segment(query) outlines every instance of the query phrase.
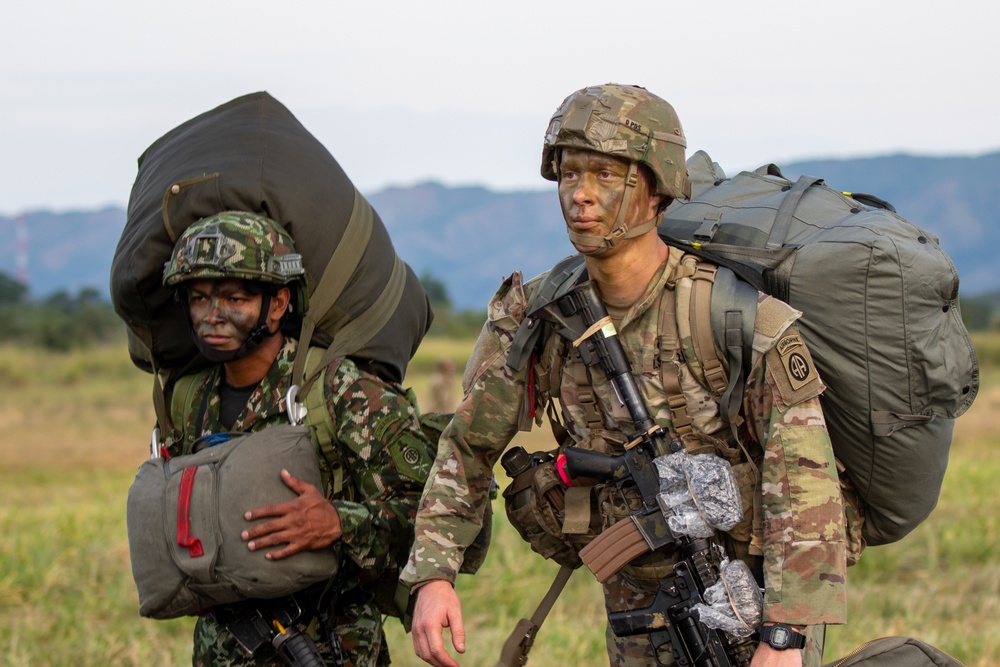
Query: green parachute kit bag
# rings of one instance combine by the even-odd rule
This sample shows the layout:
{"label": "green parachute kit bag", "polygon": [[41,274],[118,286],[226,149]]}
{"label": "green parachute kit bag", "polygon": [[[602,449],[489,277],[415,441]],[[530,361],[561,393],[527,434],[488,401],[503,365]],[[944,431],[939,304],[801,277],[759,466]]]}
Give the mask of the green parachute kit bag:
{"label": "green parachute kit bag", "polygon": [[338,550],[332,548],[301,552],[281,561],[268,561],[264,550],[250,551],[239,535],[251,523],[223,517],[242,517],[246,510],[292,500],[298,496],[281,480],[280,471],[286,469],[301,480],[319,487],[320,476],[315,447],[307,426],[278,425],[252,434],[222,434],[222,442],[203,447],[194,453],[167,459],[157,457],[141,465],[127,497],[127,528],[133,575],[139,596],[139,614],[147,618],[164,619],[196,614],[213,606],[251,599],[279,597],[333,577],[338,570]]}
{"label": "green parachute kit bag", "polygon": [[[263,91],[240,97],[185,122],[155,141],[141,156],[128,204],[127,219],[112,262],[110,288],[114,308],[127,325],[130,356],[137,367],[157,374],[157,384],[166,384],[183,369],[197,368],[199,358],[189,332],[183,306],[175,300],[173,290],[162,287],[163,269],[179,236],[197,220],[226,211],[258,212],[277,222],[291,234],[308,274],[310,307],[304,316],[300,338],[329,350],[328,362],[343,354],[364,363],[386,379],[402,382],[408,363],[430,325],[432,316],[427,296],[413,271],[399,257],[381,220],[325,147],[279,102]],[[295,359],[294,381],[301,386],[305,359]],[[155,397],[161,427],[166,413],[162,392]]]}
{"label": "green parachute kit bag", "polygon": [[824,667],[965,667],[962,663],[937,648],[917,639],[909,637],[886,637],[865,643],[847,656],[839,660],[825,664]]}
{"label": "green parachute kit bag", "polygon": [[[870,546],[899,541],[930,514],[936,505],[947,463],[954,421],[971,406],[979,387],[979,370],[974,348],[960,316],[957,271],[935,236],[899,216],[889,204],[873,196],[839,192],[824,185],[821,179],[803,176],[793,183],[772,164],[730,178],[701,150],[687,161],[693,191],[690,200],[673,202],[667,210],[659,233],[667,242],[729,268],[758,289],[780,298],[804,313],[797,323],[828,389],[821,398],[833,446],[863,502],[864,520],[863,537]],[[756,300],[737,297],[734,291],[717,281],[711,295],[711,316],[716,348],[734,359],[725,331],[733,328],[735,314],[742,322],[743,359],[748,359]]]}

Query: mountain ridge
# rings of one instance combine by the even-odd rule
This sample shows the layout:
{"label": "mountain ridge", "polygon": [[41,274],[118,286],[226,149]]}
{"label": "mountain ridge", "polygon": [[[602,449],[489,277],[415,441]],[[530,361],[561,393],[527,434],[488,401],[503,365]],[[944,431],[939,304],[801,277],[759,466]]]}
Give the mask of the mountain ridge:
{"label": "mountain ridge", "polygon": [[[517,269],[530,279],[573,251],[566,237],[554,184],[537,190],[496,191],[480,186],[447,186],[430,181],[407,187],[391,187],[366,195],[386,226],[399,254],[420,276],[429,275],[444,283],[456,309],[481,309],[506,275]],[[891,202],[903,217],[936,236],[960,272],[963,298],[1000,291],[1000,273],[995,270],[995,248],[1000,247],[1000,225],[996,224],[1000,203],[1000,191],[993,186],[1000,174],[1000,151],[973,157],[924,157],[902,154],[868,158],[802,161],[781,165],[782,172],[792,180],[803,173],[822,177],[831,186],[844,191],[869,193]],[[15,240],[0,247],[0,271],[18,279],[19,265],[18,217],[27,233],[27,282],[32,298],[90,287],[107,296],[109,266],[125,220],[125,209],[113,207],[65,212],[33,211],[14,217],[0,217],[0,237]]]}

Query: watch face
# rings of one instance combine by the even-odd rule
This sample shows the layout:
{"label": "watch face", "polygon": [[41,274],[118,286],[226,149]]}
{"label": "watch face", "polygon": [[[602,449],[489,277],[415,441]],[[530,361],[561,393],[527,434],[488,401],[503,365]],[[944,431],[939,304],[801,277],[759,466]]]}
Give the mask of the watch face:
{"label": "watch face", "polygon": [[772,630],[771,637],[771,644],[777,646],[784,646],[788,645],[790,638],[790,633],[784,627],[776,627]]}

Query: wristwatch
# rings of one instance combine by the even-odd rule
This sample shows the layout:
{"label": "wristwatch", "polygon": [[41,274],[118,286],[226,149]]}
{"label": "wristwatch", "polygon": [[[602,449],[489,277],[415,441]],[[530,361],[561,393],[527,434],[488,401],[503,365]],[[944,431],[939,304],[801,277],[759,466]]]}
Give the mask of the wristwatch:
{"label": "wristwatch", "polygon": [[806,643],[806,639],[804,635],[798,632],[788,625],[780,623],[773,624],[761,627],[759,633],[761,641],[769,645],[776,650],[784,650],[792,648],[797,649],[801,649],[805,647]]}

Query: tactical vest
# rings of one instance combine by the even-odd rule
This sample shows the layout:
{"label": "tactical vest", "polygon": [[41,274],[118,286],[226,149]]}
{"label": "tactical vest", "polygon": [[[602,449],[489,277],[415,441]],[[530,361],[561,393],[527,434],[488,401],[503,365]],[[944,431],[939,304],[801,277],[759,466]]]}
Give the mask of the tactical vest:
{"label": "tactical vest", "polygon": [[[673,268],[652,308],[657,311],[655,347],[632,354],[633,372],[652,394],[661,393],[667,398],[663,406],[648,406],[655,420],[669,432],[675,433],[691,453],[712,452],[729,461],[739,482],[746,515],[744,521],[723,537],[732,556],[743,558],[762,555],[762,516],[759,466],[762,459],[761,446],[736,436],[743,422],[739,414],[741,390],[733,403],[727,355],[717,353],[710,308],[713,288],[718,276],[737,282],[726,270],[687,254]],[[541,413],[546,413],[558,443],[610,453],[621,453],[630,419],[599,369],[586,367],[575,350],[560,335],[539,334],[531,348],[525,347],[521,327],[513,345],[509,364],[530,363],[531,390],[526,392],[520,426],[524,430],[541,421]],[[589,508],[596,506],[604,515],[599,519],[605,528],[622,516],[608,516],[607,503],[602,501],[603,488],[594,486],[597,501],[578,491],[566,493],[563,531],[580,532],[588,526],[592,529],[599,521],[583,519]],[[760,312],[748,324],[789,318],[793,311],[777,300],[769,299],[762,302]],[[581,272],[575,271],[554,291],[543,281],[531,298],[556,299],[578,281]],[[770,349],[782,331],[757,332],[756,339],[758,350]],[[754,340],[754,334],[745,337],[741,327],[732,339],[738,342],[740,356],[754,354],[743,346],[743,340]],[[738,296],[756,305],[757,291],[749,288]],[[558,280],[565,267],[556,265],[549,283]]]}

